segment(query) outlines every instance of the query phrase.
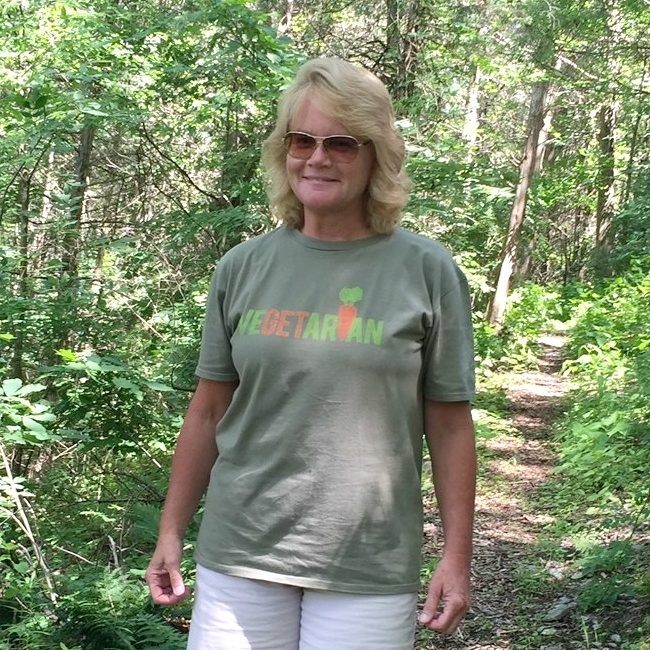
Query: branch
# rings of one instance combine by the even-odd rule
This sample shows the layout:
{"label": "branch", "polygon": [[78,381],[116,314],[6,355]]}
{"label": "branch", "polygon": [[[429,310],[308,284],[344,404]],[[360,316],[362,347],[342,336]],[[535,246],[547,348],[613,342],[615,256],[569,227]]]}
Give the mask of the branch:
{"label": "branch", "polygon": [[58,598],[50,570],[45,560],[42,550],[34,536],[28,517],[23,506],[21,498],[16,488],[11,468],[3,446],[4,445],[0,444],[0,451],[8,480],[9,489],[20,519],[23,524],[19,526],[30,542],[34,551],[46,582],[48,589],[48,595],[52,603],[56,605]]}
{"label": "branch", "polygon": [[107,537],[113,561],[114,568],[119,568],[120,565],[117,553],[116,543],[111,535],[107,535]]}
{"label": "branch", "polygon": [[[14,174],[6,186],[1,200],[0,201],[0,223],[1,225],[5,210],[5,204],[8,192],[15,181],[26,167],[27,166],[23,163]],[[27,177],[28,182],[30,183],[44,155],[48,151],[52,141],[51,138],[38,157]],[[41,140],[39,137],[38,142],[33,146],[32,151],[40,144]]]}
{"label": "branch", "polygon": [[6,186],[1,200],[0,201],[0,225],[1,225],[5,210],[5,204],[7,195],[10,189],[14,183],[25,167],[25,165],[21,164],[17,171],[14,174]]}
{"label": "branch", "polygon": [[74,552],[57,545],[53,545],[53,548],[57,549],[64,553],[76,558],[86,563],[91,565],[95,565],[95,563],[80,555]]}
{"label": "branch", "polygon": [[560,54],[557,58],[560,61],[579,71],[581,73],[588,78],[595,81],[600,81],[600,77],[597,76],[585,70],[573,61],[565,56]]}
{"label": "branch", "polygon": [[217,202],[224,200],[232,207],[231,201],[223,193],[219,196],[207,191],[196,184],[187,171],[182,168],[177,162],[164,152],[160,148],[148,133],[144,124],[141,124],[141,130],[145,138],[162,158],[168,161],[187,181],[187,182],[199,192],[205,196]]}

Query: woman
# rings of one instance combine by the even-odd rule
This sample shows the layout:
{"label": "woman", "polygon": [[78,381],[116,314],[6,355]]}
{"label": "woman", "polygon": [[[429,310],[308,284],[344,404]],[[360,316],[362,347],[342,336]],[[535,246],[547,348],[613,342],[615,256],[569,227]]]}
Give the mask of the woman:
{"label": "woman", "polygon": [[176,604],[188,595],[179,571],[184,531],[209,483],[197,548],[197,590],[188,648],[194,649],[334,650],[375,649],[405,650],[413,647],[422,529],[420,478],[423,431],[430,449],[445,542],[419,621],[439,633],[453,633],[469,606],[469,574],[475,475],[474,433],[468,401],[473,398],[473,352],[467,283],[446,250],[432,241],[396,228],[407,197],[403,142],[395,128],[390,96],[373,74],[338,59],[317,59],[304,64],[281,100],[276,128],[263,146],[263,164],[268,174],[270,205],[285,226],[235,247],[222,258],[213,278],[197,372],[199,382],[178,440],[157,546],[146,575],[155,603]]}

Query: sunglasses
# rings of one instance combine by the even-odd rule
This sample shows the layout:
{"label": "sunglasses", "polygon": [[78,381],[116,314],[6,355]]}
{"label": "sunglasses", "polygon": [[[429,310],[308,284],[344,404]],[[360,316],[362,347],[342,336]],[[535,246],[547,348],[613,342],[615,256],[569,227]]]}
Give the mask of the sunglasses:
{"label": "sunglasses", "polygon": [[361,142],[349,135],[335,135],[320,137],[301,132],[292,131],[285,134],[283,141],[288,155],[296,159],[307,160],[312,156],[320,143],[331,159],[336,162],[350,163],[355,160],[361,147],[367,145],[371,141]]}

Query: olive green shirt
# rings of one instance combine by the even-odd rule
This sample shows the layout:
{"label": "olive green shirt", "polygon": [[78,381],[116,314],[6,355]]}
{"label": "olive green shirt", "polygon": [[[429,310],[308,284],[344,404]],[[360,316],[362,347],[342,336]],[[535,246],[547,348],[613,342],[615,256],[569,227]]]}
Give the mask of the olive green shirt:
{"label": "olive green shirt", "polygon": [[295,230],[280,228],[234,247],[220,260],[211,285],[197,376],[217,381],[240,381],[216,434],[219,456],[213,468],[196,553],[198,563],[227,574],[306,587],[357,593],[404,593],[419,589],[422,513],[420,484],[424,398],[443,401],[469,401],[474,395],[472,332],[467,282],[448,252],[437,243],[404,230],[354,241],[331,242],[312,239]]}

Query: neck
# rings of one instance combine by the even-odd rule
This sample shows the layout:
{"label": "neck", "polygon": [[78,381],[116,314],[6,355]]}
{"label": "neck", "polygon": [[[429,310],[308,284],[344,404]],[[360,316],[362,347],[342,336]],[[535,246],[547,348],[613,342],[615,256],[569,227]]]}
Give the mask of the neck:
{"label": "neck", "polygon": [[374,234],[374,232],[368,224],[363,216],[357,215],[356,218],[351,215],[323,216],[305,213],[304,220],[304,224],[301,230],[304,235],[317,239],[329,241],[346,241],[365,238]]}

